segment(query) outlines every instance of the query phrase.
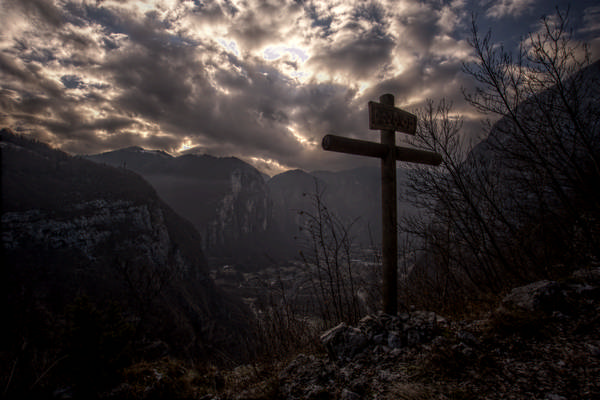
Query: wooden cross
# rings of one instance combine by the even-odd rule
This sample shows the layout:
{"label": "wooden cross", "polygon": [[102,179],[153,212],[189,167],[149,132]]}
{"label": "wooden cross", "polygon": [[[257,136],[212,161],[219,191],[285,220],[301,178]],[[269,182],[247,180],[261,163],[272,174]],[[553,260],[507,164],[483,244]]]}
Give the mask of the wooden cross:
{"label": "wooden cross", "polygon": [[410,134],[416,134],[417,117],[401,109],[394,107],[394,96],[390,94],[385,94],[380,97],[380,103],[369,102],[369,129],[379,129],[381,133],[381,143],[353,139],[332,135],[326,135],[322,141],[322,146],[325,150],[381,158],[382,204],[382,252],[383,274],[382,301],[383,311],[394,316],[397,312],[397,239],[396,164],[397,160],[438,166],[442,161],[442,156],[438,153],[403,147],[395,146],[395,132],[399,131]]}

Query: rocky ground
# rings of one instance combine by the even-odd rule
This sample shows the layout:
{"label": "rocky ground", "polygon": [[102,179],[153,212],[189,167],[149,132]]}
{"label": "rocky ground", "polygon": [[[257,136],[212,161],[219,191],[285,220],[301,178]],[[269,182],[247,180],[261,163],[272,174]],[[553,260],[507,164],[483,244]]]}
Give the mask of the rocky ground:
{"label": "rocky ground", "polygon": [[[216,369],[193,374],[180,368],[178,382],[185,382],[187,392],[178,394],[179,398],[222,399],[443,399],[600,399],[600,267],[579,270],[569,279],[561,282],[541,281],[512,290],[495,309],[480,320],[450,321],[432,312],[414,311],[393,316],[381,313],[366,316],[355,326],[341,324],[320,335],[321,351],[296,356],[291,362],[280,365],[246,366],[227,371]],[[130,382],[143,377],[143,385],[124,387],[133,398],[151,398],[155,388],[161,388],[160,379],[172,375],[149,364],[137,376],[130,376]]]}
{"label": "rocky ground", "polygon": [[491,399],[600,399],[600,269],[579,270],[568,282],[540,281],[514,290],[505,297],[497,309],[482,320],[451,322],[431,312],[417,311],[396,316],[381,314],[364,317],[355,328],[341,324],[320,336],[328,356],[300,355],[279,374],[281,398],[298,399],[432,399],[482,398]]}

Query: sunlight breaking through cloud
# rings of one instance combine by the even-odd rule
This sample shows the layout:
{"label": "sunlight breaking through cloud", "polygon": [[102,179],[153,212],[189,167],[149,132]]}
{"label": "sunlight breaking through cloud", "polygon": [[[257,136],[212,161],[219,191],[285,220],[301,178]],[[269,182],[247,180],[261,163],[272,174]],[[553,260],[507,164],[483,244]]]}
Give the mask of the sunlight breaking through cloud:
{"label": "sunlight breaking through cloud", "polygon": [[[455,0],[447,2],[407,0],[298,2],[293,0],[267,1],[106,1],[93,3],[71,0],[56,3],[36,0],[8,0],[0,18],[5,30],[0,38],[0,122],[35,137],[52,137],[52,144],[69,151],[98,151],[137,143],[174,152],[194,143],[204,143],[208,152],[274,160],[291,168],[324,169],[335,159],[322,153],[317,143],[324,134],[340,132],[355,138],[368,138],[366,103],[387,92],[395,94],[399,107],[421,107],[428,97],[452,99],[458,112],[465,111],[470,119],[473,114],[462,98],[461,88],[473,85],[461,71],[462,63],[471,61],[472,50],[468,43],[471,12],[479,10],[483,23],[496,23],[500,16],[507,26],[494,25],[503,39],[514,42],[516,32],[527,32],[539,13],[554,10],[526,0],[505,0],[495,4],[471,0]],[[578,33],[588,35],[593,43],[600,43],[600,33],[583,9],[595,10],[593,3],[586,0],[571,13],[586,24]]]}

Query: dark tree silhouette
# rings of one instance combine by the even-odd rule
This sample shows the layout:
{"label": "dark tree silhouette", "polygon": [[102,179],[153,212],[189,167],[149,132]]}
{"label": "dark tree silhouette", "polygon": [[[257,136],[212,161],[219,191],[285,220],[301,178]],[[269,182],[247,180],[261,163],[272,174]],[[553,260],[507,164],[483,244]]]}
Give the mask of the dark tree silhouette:
{"label": "dark tree silhouette", "polygon": [[412,200],[427,212],[429,219],[406,219],[400,228],[420,236],[424,252],[413,274],[429,293],[436,293],[441,303],[449,288],[456,294],[466,287],[472,293],[498,292],[512,284],[542,277],[554,277],[565,273],[572,267],[598,261],[600,239],[599,223],[600,153],[600,62],[591,63],[588,46],[573,39],[567,14],[558,10],[555,16],[543,18],[538,31],[523,39],[516,55],[493,42],[490,31],[482,37],[474,19],[470,43],[476,57],[476,62],[464,65],[464,71],[477,82],[474,91],[465,91],[465,99],[479,111],[488,115],[487,138],[474,147],[460,135],[462,119],[453,115],[451,104],[443,100],[438,103],[431,101],[418,113],[419,124],[415,145],[442,153],[445,159],[441,169],[415,168],[411,178]]}

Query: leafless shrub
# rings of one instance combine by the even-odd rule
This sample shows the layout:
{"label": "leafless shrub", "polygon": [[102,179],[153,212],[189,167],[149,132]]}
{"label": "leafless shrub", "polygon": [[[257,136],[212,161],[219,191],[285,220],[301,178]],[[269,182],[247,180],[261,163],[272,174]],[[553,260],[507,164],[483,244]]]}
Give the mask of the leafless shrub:
{"label": "leafless shrub", "polygon": [[[358,266],[356,262],[356,250],[353,246],[351,231],[356,219],[347,223],[341,220],[323,201],[323,191],[315,181],[315,191],[304,196],[309,196],[312,204],[312,211],[300,211],[304,219],[305,244],[301,254],[302,259],[306,267],[312,270],[310,286],[315,301],[316,311],[322,320],[332,323],[345,322],[354,323],[359,320],[369,306],[373,281],[358,273]],[[359,293],[363,293],[363,299],[359,298]]]}
{"label": "leafless shrub", "polygon": [[422,254],[412,273],[412,285],[437,298],[442,305],[449,294],[455,297],[485,298],[488,293],[497,293],[515,283],[552,276],[558,272],[553,265],[578,265],[597,259],[599,246],[598,224],[600,213],[598,190],[600,186],[600,93],[598,63],[590,65],[589,52],[584,44],[573,41],[566,14],[559,11],[554,17],[542,19],[540,29],[523,40],[516,56],[492,42],[490,32],[482,38],[474,20],[471,43],[478,61],[463,68],[479,84],[473,93],[465,92],[466,101],[498,121],[494,124],[488,122],[488,138],[475,147],[460,135],[462,120],[452,113],[452,105],[444,100],[437,103],[430,101],[418,114],[419,126],[415,141],[416,146],[441,153],[444,161],[440,168],[418,167],[413,170],[410,183],[413,203],[423,209],[428,218],[405,218],[400,230],[419,237]]}

